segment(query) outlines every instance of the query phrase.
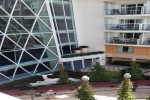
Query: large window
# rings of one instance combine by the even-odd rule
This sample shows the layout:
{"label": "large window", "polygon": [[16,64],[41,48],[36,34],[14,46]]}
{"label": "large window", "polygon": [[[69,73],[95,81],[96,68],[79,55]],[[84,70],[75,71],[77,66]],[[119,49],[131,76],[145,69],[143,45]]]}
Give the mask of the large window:
{"label": "large window", "polygon": [[123,52],[134,53],[134,47],[121,46],[117,46],[117,52]]}

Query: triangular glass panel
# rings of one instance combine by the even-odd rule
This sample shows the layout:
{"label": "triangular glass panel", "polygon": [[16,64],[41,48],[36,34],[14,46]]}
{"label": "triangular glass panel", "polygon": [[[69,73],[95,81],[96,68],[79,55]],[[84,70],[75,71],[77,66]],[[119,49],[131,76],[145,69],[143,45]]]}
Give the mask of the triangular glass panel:
{"label": "triangular glass panel", "polygon": [[[8,52],[6,51],[10,52],[9,51],[17,50],[21,50],[21,49],[17,44],[16,46],[17,42],[18,41],[12,40],[8,39],[10,38],[5,37],[4,40],[4,41],[2,45],[1,52]],[[12,43],[12,41],[13,41],[13,42]],[[16,44],[15,45],[15,43],[16,43]]]}
{"label": "triangular glass panel", "polygon": [[2,7],[10,14],[14,5],[16,1],[14,0],[0,0],[1,4]]}
{"label": "triangular glass panel", "polygon": [[23,68],[32,74],[33,74],[35,69],[37,65],[38,64],[33,64],[31,65],[23,66]]}
{"label": "triangular glass panel", "polygon": [[[46,50],[44,55],[47,55],[47,58],[52,59],[58,59],[57,52],[55,47],[51,48],[48,48],[52,51]],[[54,52],[54,50],[55,50],[55,51]]]}
{"label": "triangular glass panel", "polygon": [[8,16],[6,12],[4,11],[2,11],[4,10],[0,8],[0,16]]}
{"label": "triangular glass panel", "polygon": [[10,81],[11,80],[5,77],[6,76],[1,75],[3,73],[0,72],[1,73],[0,75],[0,83],[2,84]]}
{"label": "triangular glass panel", "polygon": [[[36,74],[39,73],[46,73],[51,71],[42,64],[39,64],[36,70]],[[46,64],[45,62],[45,64],[49,66],[49,63]]]}
{"label": "triangular glass panel", "polygon": [[[11,62],[9,59],[10,59],[10,56],[8,52],[7,54],[4,55],[4,54],[2,54],[0,55],[0,66],[2,66],[0,67],[0,71],[5,71],[5,68],[7,69],[6,67],[7,67],[7,65],[14,65],[14,63]],[[1,67],[6,66],[6,67],[2,68]],[[9,68],[8,69],[9,69]]]}
{"label": "triangular glass panel", "polygon": [[33,12],[30,10],[32,9],[30,9],[20,0],[18,0],[18,1],[14,10],[13,15],[14,16],[34,16]]}
{"label": "triangular glass panel", "polygon": [[0,66],[0,72],[6,76],[11,78],[13,76],[14,70],[17,66],[18,65],[16,65],[4,57],[5,56],[0,55],[0,64],[1,68]]}
{"label": "triangular glass panel", "polygon": [[23,0],[28,7],[36,14],[38,14],[40,9],[41,9],[41,7],[43,4],[45,0]]}
{"label": "triangular glass panel", "polygon": [[48,46],[51,47],[55,47],[56,46],[55,42],[54,37],[53,37],[50,42]]}
{"label": "triangular glass panel", "polygon": [[51,30],[51,26],[49,17],[40,17],[40,18],[44,24],[48,25],[46,26],[49,27]]}
{"label": "triangular glass panel", "polygon": [[22,68],[18,67],[16,72],[15,75],[14,79],[20,79],[31,76],[31,75],[24,70]]}
{"label": "triangular glass panel", "polygon": [[15,19],[16,20],[26,29],[29,31],[31,31],[31,29],[33,25],[35,18],[36,17],[14,17]]}
{"label": "triangular glass panel", "polygon": [[[18,58],[19,60],[20,54],[16,55],[14,50],[10,51],[4,52],[2,54],[6,56],[8,58],[14,62],[16,62],[17,64],[18,60],[17,62]],[[21,52],[20,51],[20,53],[21,53]]]}
{"label": "triangular glass panel", "polygon": [[[12,78],[14,73],[15,69],[9,69],[5,71],[2,71],[2,74],[6,75],[7,77]],[[16,65],[15,64],[15,66],[16,66]]]}
{"label": "triangular glass panel", "polygon": [[45,23],[44,23],[39,19],[37,19],[37,22],[35,24],[32,32],[34,33],[38,32],[42,32],[40,33],[45,32],[45,33],[48,32],[52,32],[50,27]]}
{"label": "triangular glass panel", "polygon": [[33,49],[30,49],[26,51],[29,53],[37,59],[40,59],[43,53],[44,49],[45,48],[37,48]]}
{"label": "triangular glass panel", "polygon": [[[22,26],[19,25],[18,23],[21,23],[21,20],[18,19],[17,22],[14,19],[11,19],[10,23],[9,23],[9,26],[7,31],[7,34],[24,34],[25,33],[28,33]],[[18,21],[19,21],[19,22]],[[18,23],[17,22],[18,22]]]}
{"label": "triangular glass panel", "polygon": [[31,64],[32,65],[33,64],[37,64],[35,63],[39,62],[26,52],[24,52],[21,58],[21,61],[20,61],[24,66],[28,64],[28,65]]}
{"label": "triangular glass panel", "polygon": [[[26,46],[26,49],[44,48],[44,46],[40,42],[42,42],[43,43],[43,38],[40,35],[38,36],[36,35],[35,38],[33,36],[30,36],[29,40],[28,39],[27,46]],[[35,39],[36,38],[36,39]]]}
{"label": "triangular glass panel", "polygon": [[0,32],[1,30],[4,34],[5,30],[5,29],[7,25],[7,23],[9,18],[7,17],[0,17]]}
{"label": "triangular glass panel", "polygon": [[54,70],[54,68],[59,67],[57,66],[58,60],[51,60],[53,61],[49,61],[51,69]]}
{"label": "triangular glass panel", "polygon": [[36,35],[34,36],[37,37],[39,36],[41,39],[38,38],[40,41],[41,42],[45,45],[47,45],[50,40],[52,36],[52,34],[48,33],[44,33],[40,35]]}
{"label": "triangular glass panel", "polygon": [[54,47],[47,47],[52,51],[57,55],[58,55],[57,52],[56,46]]}
{"label": "triangular glass panel", "polygon": [[10,38],[16,43],[23,48],[26,42],[29,35],[27,34],[21,34],[19,35],[8,35],[9,39]]}
{"label": "triangular glass panel", "polygon": [[48,16],[48,11],[45,3],[39,15],[40,16]]}
{"label": "triangular glass panel", "polygon": [[51,61],[43,62],[44,65],[48,66],[48,69],[49,67],[52,71],[53,70],[58,66],[56,66],[58,62],[58,60],[53,60]]}

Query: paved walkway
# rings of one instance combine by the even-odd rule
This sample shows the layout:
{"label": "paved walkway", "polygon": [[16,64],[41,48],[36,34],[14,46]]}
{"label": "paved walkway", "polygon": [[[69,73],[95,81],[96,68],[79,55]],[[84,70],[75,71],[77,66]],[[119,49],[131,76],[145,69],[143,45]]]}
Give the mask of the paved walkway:
{"label": "paved walkway", "polygon": [[[117,94],[116,96],[117,92],[117,89],[119,88],[97,88],[93,89],[94,91],[94,95],[97,100],[117,100]],[[73,91],[64,91],[56,92],[55,99],[44,99],[46,98],[46,94],[45,93],[40,96],[37,96],[33,99],[36,100],[77,100],[79,99],[75,98],[75,95],[76,91],[75,90]],[[149,94],[150,96],[150,86],[138,86],[136,90],[136,92],[134,92],[134,95],[139,99],[134,99],[137,100],[145,100],[144,98],[148,96]],[[21,98],[23,100],[31,100],[31,96],[27,95],[22,96],[18,97]]]}

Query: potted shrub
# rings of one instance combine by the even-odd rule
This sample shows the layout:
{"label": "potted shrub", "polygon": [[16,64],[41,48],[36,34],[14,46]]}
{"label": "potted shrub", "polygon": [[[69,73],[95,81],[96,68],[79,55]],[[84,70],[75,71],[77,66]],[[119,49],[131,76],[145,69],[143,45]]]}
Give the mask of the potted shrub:
{"label": "potted shrub", "polygon": [[88,51],[88,46],[80,46],[82,54],[83,53],[87,53]]}
{"label": "potted shrub", "polygon": [[74,48],[74,52],[77,54],[80,54],[81,52],[81,48],[77,47],[79,48]]}

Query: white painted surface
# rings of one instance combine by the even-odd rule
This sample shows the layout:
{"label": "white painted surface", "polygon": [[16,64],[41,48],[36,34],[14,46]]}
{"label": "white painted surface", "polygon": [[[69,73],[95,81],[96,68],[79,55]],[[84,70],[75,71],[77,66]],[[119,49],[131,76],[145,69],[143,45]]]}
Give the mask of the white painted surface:
{"label": "white painted surface", "polygon": [[104,14],[103,5],[103,1],[101,0],[72,0],[73,4],[73,7],[75,20],[77,35],[78,42],[79,46],[84,45],[90,46],[89,47],[89,51],[93,51],[104,50],[104,21],[103,12]]}
{"label": "white painted surface", "polygon": [[0,92],[0,97],[1,99],[0,100],[22,100],[17,98],[16,98],[12,96],[5,94]]}

